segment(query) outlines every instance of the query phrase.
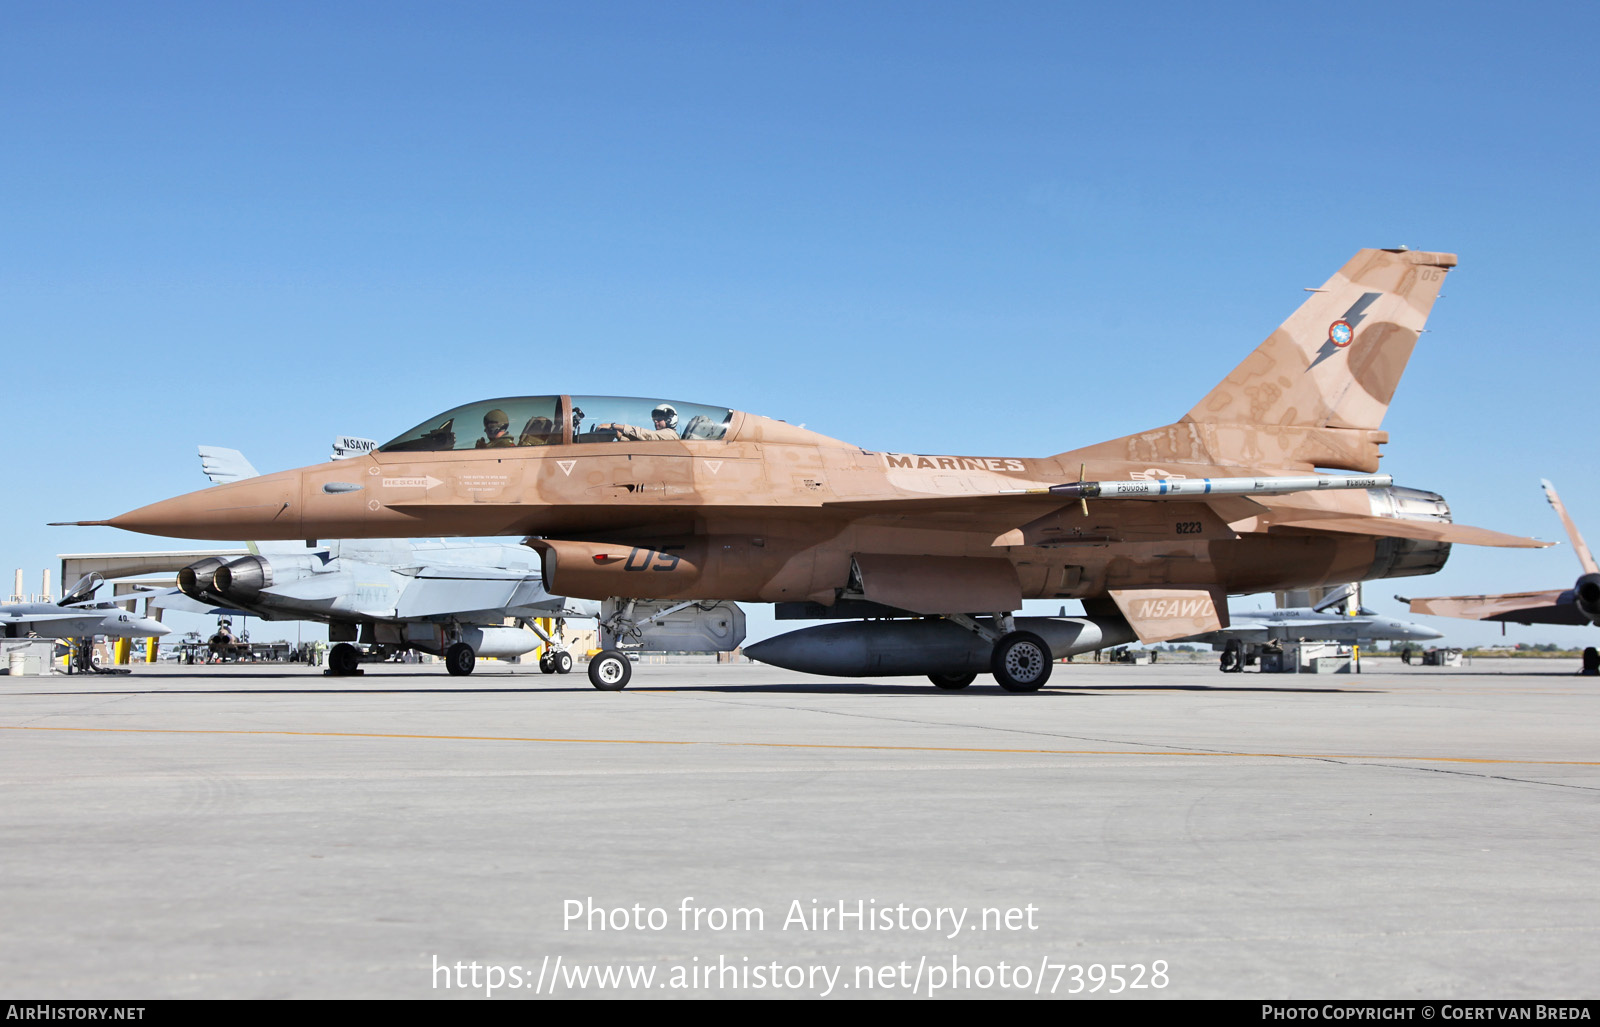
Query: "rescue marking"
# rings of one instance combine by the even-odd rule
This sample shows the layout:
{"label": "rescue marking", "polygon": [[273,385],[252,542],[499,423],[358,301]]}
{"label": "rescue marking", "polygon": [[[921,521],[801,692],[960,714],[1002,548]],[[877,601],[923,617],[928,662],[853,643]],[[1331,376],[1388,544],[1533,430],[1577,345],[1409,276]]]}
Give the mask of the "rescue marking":
{"label": "rescue marking", "polygon": [[384,488],[417,488],[430,489],[444,482],[440,480],[430,476],[396,477],[392,478],[386,477],[382,479],[381,483]]}
{"label": "rescue marking", "polygon": [[576,460],[559,460],[556,465],[563,471],[564,475],[569,476],[575,464]]}

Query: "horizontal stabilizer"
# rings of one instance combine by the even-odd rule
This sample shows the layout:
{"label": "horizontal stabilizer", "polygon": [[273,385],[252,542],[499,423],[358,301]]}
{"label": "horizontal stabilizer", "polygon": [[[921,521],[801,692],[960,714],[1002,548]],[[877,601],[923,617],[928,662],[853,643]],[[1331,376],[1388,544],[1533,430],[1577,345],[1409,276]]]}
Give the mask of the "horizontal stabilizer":
{"label": "horizontal stabilizer", "polygon": [[1295,528],[1448,543],[1511,548],[1546,548],[1554,543],[1443,521],[1427,521],[1387,517],[1339,515],[1319,516],[1297,516],[1297,520],[1273,521],[1271,528]]}
{"label": "horizontal stabilizer", "polygon": [[1522,593],[1419,598],[1407,600],[1410,612],[1461,619],[1523,623],[1583,625],[1589,623],[1573,601],[1571,590],[1548,590]]}

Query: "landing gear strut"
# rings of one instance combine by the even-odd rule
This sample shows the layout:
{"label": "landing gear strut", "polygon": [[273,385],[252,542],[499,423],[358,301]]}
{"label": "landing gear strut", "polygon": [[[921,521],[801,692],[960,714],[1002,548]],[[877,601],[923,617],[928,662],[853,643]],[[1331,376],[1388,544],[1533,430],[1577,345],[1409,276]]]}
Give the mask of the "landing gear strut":
{"label": "landing gear strut", "polygon": [[[1053,654],[1048,644],[1038,635],[1032,632],[1015,630],[1015,621],[1009,613],[996,613],[992,622],[982,623],[965,614],[946,615],[946,619],[968,629],[994,644],[990,659],[990,670],[999,685],[1008,692],[1037,692],[1049,678],[1053,667]],[[936,686],[945,689],[959,689],[970,683],[976,675],[929,675]]]}

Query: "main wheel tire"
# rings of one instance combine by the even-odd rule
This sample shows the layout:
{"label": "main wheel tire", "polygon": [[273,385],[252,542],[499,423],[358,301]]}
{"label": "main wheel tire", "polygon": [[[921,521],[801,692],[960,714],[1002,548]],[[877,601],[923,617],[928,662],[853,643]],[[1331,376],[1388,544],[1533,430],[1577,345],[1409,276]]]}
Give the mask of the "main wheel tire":
{"label": "main wheel tire", "polygon": [[555,668],[558,674],[569,674],[573,668],[573,658],[570,653],[563,651],[559,651],[555,656]]}
{"label": "main wheel tire", "polygon": [[976,673],[966,673],[962,674],[929,674],[930,681],[939,689],[951,691],[965,689],[976,679]]}
{"label": "main wheel tire", "polygon": [[449,674],[459,676],[470,675],[475,667],[476,657],[472,648],[465,643],[458,642],[447,649],[445,656],[446,667]]}
{"label": "main wheel tire", "polygon": [[357,647],[349,643],[337,643],[328,653],[327,661],[329,670],[336,676],[352,675],[358,669],[360,653]]}
{"label": "main wheel tire", "polygon": [[1049,677],[1053,666],[1051,650],[1041,637],[1031,632],[1016,631],[1002,637],[995,645],[990,662],[991,671],[1002,688],[1011,692],[1033,692],[1039,690]]}
{"label": "main wheel tire", "polygon": [[631,664],[625,655],[615,650],[603,650],[590,661],[588,668],[588,676],[594,688],[601,690],[620,690],[625,688],[631,676]]}
{"label": "main wheel tire", "polygon": [[541,673],[546,674],[554,674],[556,670],[552,655],[547,653],[539,658],[538,663],[538,668]]}

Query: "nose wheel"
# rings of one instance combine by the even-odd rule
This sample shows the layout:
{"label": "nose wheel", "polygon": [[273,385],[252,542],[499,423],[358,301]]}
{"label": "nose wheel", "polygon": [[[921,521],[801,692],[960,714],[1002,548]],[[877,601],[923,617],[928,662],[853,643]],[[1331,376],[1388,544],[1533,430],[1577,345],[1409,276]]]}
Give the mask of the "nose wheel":
{"label": "nose wheel", "polygon": [[571,672],[573,665],[572,655],[564,650],[548,652],[539,658],[538,665],[540,672],[546,674],[566,674]]}
{"label": "nose wheel", "polygon": [[606,649],[599,652],[589,663],[588,676],[594,688],[601,690],[620,690],[625,688],[631,676],[631,664],[625,655],[615,650]]}

